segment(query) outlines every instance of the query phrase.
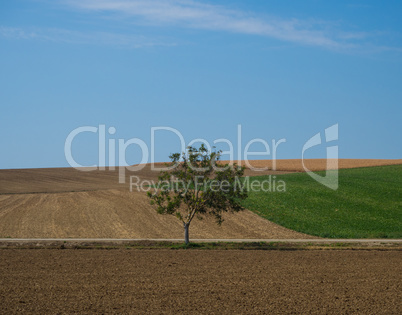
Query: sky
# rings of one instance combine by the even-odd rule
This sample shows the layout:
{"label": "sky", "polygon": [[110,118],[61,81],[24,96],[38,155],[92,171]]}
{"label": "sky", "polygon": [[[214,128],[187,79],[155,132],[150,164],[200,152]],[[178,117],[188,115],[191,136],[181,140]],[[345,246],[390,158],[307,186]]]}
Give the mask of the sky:
{"label": "sky", "polygon": [[[155,0],[15,0],[0,2],[0,169],[19,168],[64,167],[72,165],[66,156],[66,146],[76,164],[84,166],[97,165],[134,164],[146,160],[167,161],[170,154],[182,150],[181,134],[185,146],[197,139],[204,139],[212,146],[217,139],[226,139],[232,143],[235,158],[247,148],[262,155],[250,155],[250,159],[273,158],[273,142],[283,140],[276,150],[276,159],[301,158],[304,144],[319,132],[323,142],[303,153],[305,158],[325,158],[327,146],[338,146],[339,158],[402,159],[401,135],[402,131],[402,1],[320,1],[316,0],[294,1],[249,0],[245,1]],[[337,140],[325,143],[325,129],[338,124]],[[216,148],[228,151],[230,145],[219,140]],[[150,147],[152,130],[154,130],[154,147]]]}

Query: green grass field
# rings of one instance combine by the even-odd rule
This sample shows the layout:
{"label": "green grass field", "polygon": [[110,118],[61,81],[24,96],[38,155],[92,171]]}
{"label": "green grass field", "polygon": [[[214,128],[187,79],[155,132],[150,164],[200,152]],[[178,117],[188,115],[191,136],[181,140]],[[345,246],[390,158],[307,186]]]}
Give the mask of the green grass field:
{"label": "green grass field", "polygon": [[[276,176],[275,181],[283,180],[286,184],[286,192],[250,192],[249,197],[242,205],[265,218],[290,229],[316,236],[331,238],[402,238],[402,165],[351,169],[339,170],[339,188],[335,192],[315,181],[306,173],[291,174]],[[268,178],[267,176],[251,178],[261,181]],[[316,172],[320,175],[324,175],[324,172]]]}

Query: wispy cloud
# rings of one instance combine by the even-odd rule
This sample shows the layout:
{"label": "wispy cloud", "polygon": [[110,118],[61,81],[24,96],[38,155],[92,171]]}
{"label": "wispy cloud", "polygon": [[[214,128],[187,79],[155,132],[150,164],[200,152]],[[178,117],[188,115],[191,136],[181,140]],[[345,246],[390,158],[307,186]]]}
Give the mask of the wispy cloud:
{"label": "wispy cloud", "polygon": [[150,46],[170,46],[175,44],[161,40],[153,39],[140,35],[132,35],[104,32],[99,32],[75,31],[57,28],[19,28],[3,26],[0,26],[0,37],[11,39],[38,40],[51,42],[76,44],[102,45],[125,48],[140,48]]}
{"label": "wispy cloud", "polygon": [[257,14],[235,10],[219,5],[208,4],[192,0],[92,0],[65,0],[66,4],[77,9],[109,13],[115,13],[125,17],[143,21],[154,24],[173,25],[190,28],[220,31],[226,31],[235,33],[259,35],[277,39],[284,41],[335,49],[341,49],[354,47],[356,41],[364,38],[364,33],[344,32],[337,32],[329,29],[329,25],[320,21],[303,21],[295,19],[284,19],[273,17],[262,17]]}
{"label": "wispy cloud", "polygon": [[[255,12],[246,12],[221,5],[207,3],[200,0],[61,0],[63,4],[68,8],[88,13],[96,18],[100,16],[107,18],[116,17],[120,26],[109,32],[98,32],[80,29],[79,31],[56,28],[20,28],[0,27],[0,37],[23,39],[32,39],[48,41],[81,44],[104,45],[126,48],[137,48],[151,46],[175,46],[178,39],[170,39],[130,34],[132,23],[166,27],[171,26],[175,27],[253,35],[280,40],[284,43],[293,43],[345,52],[390,51],[396,51],[400,52],[401,48],[390,45],[386,45],[383,33],[379,32],[352,31],[348,30],[338,22],[317,20],[312,19],[304,20],[263,15]],[[125,31],[121,34],[122,26]]]}

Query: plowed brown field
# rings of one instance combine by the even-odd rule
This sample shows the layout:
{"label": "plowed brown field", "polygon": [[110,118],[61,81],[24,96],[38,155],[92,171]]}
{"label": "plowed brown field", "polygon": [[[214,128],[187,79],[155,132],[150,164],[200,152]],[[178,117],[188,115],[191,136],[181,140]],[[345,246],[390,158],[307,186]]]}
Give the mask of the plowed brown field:
{"label": "plowed brown field", "polygon": [[241,314],[401,314],[402,251],[366,251],[362,250],[320,251],[296,251],[178,250],[62,250],[36,249],[15,250],[7,249],[0,252],[0,309],[3,314],[31,313],[42,314]]}
{"label": "plowed brown field", "polygon": [[[182,228],[178,220],[173,217],[157,215],[155,210],[150,205],[145,193],[136,191],[130,192],[128,183],[118,184],[118,170],[85,172],[69,168],[55,168],[53,169],[32,169],[0,170],[0,237],[29,238],[182,238]],[[304,238],[308,236],[285,229],[266,220],[249,211],[227,216],[224,223],[220,228],[213,220],[193,221],[189,235],[194,238]],[[251,161],[254,167],[269,167],[269,170],[259,172],[247,169],[245,174],[250,176],[299,171],[303,170],[301,160],[278,160],[276,166],[277,171],[272,171],[271,161]],[[360,167],[382,165],[401,164],[402,160],[340,160],[339,164],[340,168]],[[141,179],[156,180],[159,172],[152,171],[147,164],[144,169],[138,172],[127,172],[127,179],[131,175],[139,176]],[[306,166],[312,170],[325,169],[325,160],[306,160]]]}
{"label": "plowed brown field", "polygon": [[[149,203],[149,199],[144,192],[120,190],[101,190],[97,191],[58,193],[49,194],[45,193],[9,195],[0,195],[0,237],[27,238],[169,238],[183,238],[183,228],[178,219],[172,216],[164,216],[157,214],[155,210]],[[245,211],[232,215],[227,215],[224,224],[220,227],[210,218],[201,221],[195,220],[192,224],[190,231],[190,238],[305,238],[306,235],[288,230],[270,222],[249,211]]]}
{"label": "plowed brown field", "polygon": [[[271,171],[275,165],[276,171],[289,172],[305,172],[305,166],[308,171],[320,171],[328,169],[333,169],[337,168],[342,169],[356,168],[402,164],[402,159],[389,160],[381,159],[341,159],[337,160],[315,159],[306,159],[303,161],[300,159],[288,159],[286,160],[277,160],[275,163],[271,160],[259,160],[249,161],[249,166],[243,160],[240,164],[247,167],[250,166],[256,168],[267,168]],[[254,171],[253,174],[258,174],[258,171]]]}

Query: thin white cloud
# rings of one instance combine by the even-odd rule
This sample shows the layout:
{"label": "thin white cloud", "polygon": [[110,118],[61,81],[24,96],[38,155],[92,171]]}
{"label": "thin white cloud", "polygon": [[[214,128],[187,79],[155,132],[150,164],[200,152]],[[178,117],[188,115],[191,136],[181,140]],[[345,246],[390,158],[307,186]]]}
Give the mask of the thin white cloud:
{"label": "thin white cloud", "polygon": [[130,35],[105,32],[87,32],[75,31],[57,28],[19,28],[3,26],[0,26],[0,37],[4,38],[13,39],[38,40],[62,43],[77,44],[104,45],[125,48],[138,48],[150,46],[170,46],[175,44],[152,39],[139,35]]}
{"label": "thin white cloud", "polygon": [[302,21],[294,19],[285,20],[277,18],[259,17],[255,14],[229,9],[223,6],[203,3],[192,0],[81,0],[66,0],[65,3],[74,8],[91,11],[110,13],[116,13],[129,18],[140,19],[148,23],[177,25],[182,27],[220,31],[225,31],[244,34],[250,34],[264,36],[286,41],[334,49],[341,49],[353,46],[348,39],[361,39],[361,32],[358,36],[353,33],[342,32],[343,36],[339,38],[336,33],[327,31],[327,25],[323,25],[322,21],[316,23],[309,21]]}
{"label": "thin white cloud", "polygon": [[114,32],[99,32],[82,30],[78,31],[62,29],[38,28],[20,28],[0,27],[0,37],[23,39],[33,39],[69,43],[77,43],[97,45],[107,45],[125,48],[137,48],[151,46],[173,46],[177,44],[169,40],[153,37],[129,34],[132,23],[160,26],[171,26],[196,29],[254,35],[277,39],[289,43],[295,43],[346,52],[372,51],[373,47],[381,47],[380,51],[400,51],[399,47],[387,46],[384,40],[381,46],[378,40],[383,35],[378,32],[346,31],[337,23],[327,21],[287,19],[230,9],[229,7],[215,4],[208,4],[199,0],[61,0],[68,8],[95,14],[95,17],[117,18],[120,24],[126,27],[124,33]]}
{"label": "thin white cloud", "polygon": [[14,39],[32,39],[36,37],[36,34],[32,32],[28,32],[23,30],[24,29],[11,27],[0,26],[0,37]]}

